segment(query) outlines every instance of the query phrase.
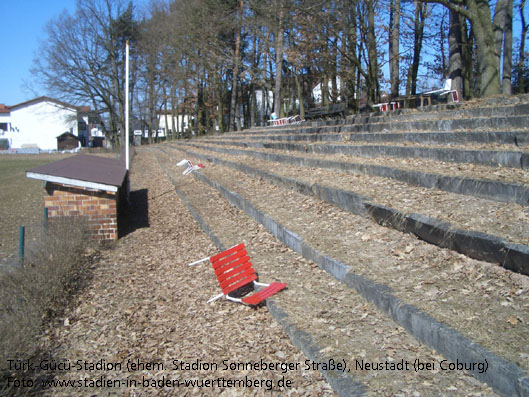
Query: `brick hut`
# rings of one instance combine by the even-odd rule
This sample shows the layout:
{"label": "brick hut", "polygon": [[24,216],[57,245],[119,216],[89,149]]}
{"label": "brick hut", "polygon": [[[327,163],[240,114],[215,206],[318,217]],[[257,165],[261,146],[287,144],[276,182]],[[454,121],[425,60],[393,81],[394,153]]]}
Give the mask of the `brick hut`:
{"label": "brick hut", "polygon": [[117,239],[118,233],[118,211],[120,202],[125,198],[128,175],[123,161],[104,157],[81,154],[25,171],[27,177],[44,181],[45,189],[44,205],[47,209],[50,220],[55,217],[79,216],[86,219],[92,230],[92,235],[95,239],[112,241]]}
{"label": "brick hut", "polygon": [[73,134],[69,132],[65,132],[57,137],[57,150],[61,151],[66,150],[71,150],[76,149],[80,146],[79,141],[79,137],[78,137]]}

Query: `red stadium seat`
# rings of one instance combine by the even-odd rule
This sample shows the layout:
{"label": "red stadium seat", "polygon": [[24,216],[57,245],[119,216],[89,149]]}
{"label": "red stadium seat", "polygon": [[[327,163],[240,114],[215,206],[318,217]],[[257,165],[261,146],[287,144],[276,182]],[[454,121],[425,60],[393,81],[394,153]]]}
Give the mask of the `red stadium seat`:
{"label": "red stadium seat", "polygon": [[[220,253],[193,263],[190,266],[209,259],[219,283],[222,293],[210,299],[208,303],[223,297],[229,300],[254,306],[258,305],[265,300],[280,291],[286,287],[285,283],[274,282],[270,284],[266,284],[257,282],[257,275],[253,267],[244,245],[241,243]],[[238,298],[229,295],[248,285],[252,283],[254,287],[263,287],[255,293],[251,295]]]}

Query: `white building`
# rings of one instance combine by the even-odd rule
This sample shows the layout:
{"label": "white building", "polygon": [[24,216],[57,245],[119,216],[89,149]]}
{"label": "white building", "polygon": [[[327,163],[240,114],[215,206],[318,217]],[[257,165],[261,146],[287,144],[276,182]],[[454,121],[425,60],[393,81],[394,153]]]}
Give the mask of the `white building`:
{"label": "white building", "polygon": [[[323,100],[322,85],[321,81],[313,88],[312,93],[315,105],[316,104],[321,104]],[[341,94],[340,96],[341,88],[341,80],[339,76],[337,76],[336,81],[336,85],[338,92],[338,97],[334,99],[336,101],[341,101]],[[329,98],[329,102],[334,100],[331,98],[332,88],[332,82],[330,79],[328,82],[328,87],[327,91],[329,95],[328,100]]]}
{"label": "white building", "polygon": [[37,148],[41,150],[57,150],[57,137],[66,132],[79,136],[78,123],[78,112],[81,108],[47,97],[41,97],[12,106],[7,107],[0,104],[0,139],[7,140],[9,144],[9,148]]}
{"label": "white building", "polygon": [[[165,136],[166,130],[171,136],[173,132],[173,126],[175,126],[178,134],[189,131],[191,120],[191,116],[179,114],[174,117],[169,113],[167,115],[163,112],[159,112],[158,115],[159,137]],[[160,135],[161,132],[164,135]]]}

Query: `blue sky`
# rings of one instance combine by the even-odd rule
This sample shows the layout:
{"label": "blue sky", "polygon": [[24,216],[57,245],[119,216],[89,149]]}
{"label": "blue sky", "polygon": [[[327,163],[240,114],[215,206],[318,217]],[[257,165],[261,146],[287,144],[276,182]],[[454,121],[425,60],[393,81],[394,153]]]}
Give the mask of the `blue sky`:
{"label": "blue sky", "polygon": [[24,82],[31,83],[31,75],[29,71],[34,57],[38,55],[39,42],[45,37],[44,30],[46,23],[66,9],[72,13],[75,8],[76,0],[0,0],[0,14],[1,18],[0,29],[1,46],[3,55],[0,62],[0,103],[10,106],[32,99],[39,95],[46,95],[42,92],[32,92],[28,88],[24,88]]}

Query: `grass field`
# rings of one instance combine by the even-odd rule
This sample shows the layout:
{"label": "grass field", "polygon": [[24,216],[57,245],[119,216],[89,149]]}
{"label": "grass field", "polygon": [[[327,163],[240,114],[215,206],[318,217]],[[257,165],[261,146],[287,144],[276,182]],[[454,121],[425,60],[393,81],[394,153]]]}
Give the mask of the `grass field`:
{"label": "grass field", "polygon": [[25,171],[31,168],[58,160],[72,155],[68,154],[43,154],[41,155],[6,155],[0,156],[0,218],[1,222],[0,235],[0,264],[16,259],[18,254],[19,227],[23,225],[26,229],[26,241],[32,240],[32,226],[43,223],[43,205],[44,189],[41,181],[30,179],[25,176]]}
{"label": "grass field", "polygon": [[[85,225],[79,220],[58,220],[50,223],[46,234],[42,232],[44,187],[41,181],[29,179],[25,175],[25,171],[34,167],[62,159],[70,155],[59,154],[47,155],[0,155],[0,203],[0,218],[1,222],[0,235],[0,362],[5,363],[9,360],[26,360],[40,355],[44,356],[49,353],[42,350],[40,337],[69,302],[70,295],[76,290],[79,280],[86,277],[83,266],[83,254],[86,248],[87,237]],[[36,374],[29,371],[10,371],[3,364],[0,368],[0,395],[37,395],[31,392],[22,392],[8,382],[14,375],[19,380]],[[18,242],[19,228],[22,224],[26,227],[26,247],[23,266],[8,266],[18,262]]]}

